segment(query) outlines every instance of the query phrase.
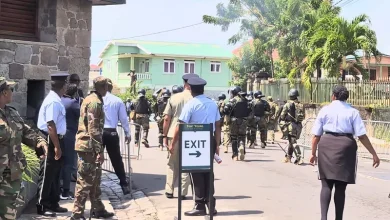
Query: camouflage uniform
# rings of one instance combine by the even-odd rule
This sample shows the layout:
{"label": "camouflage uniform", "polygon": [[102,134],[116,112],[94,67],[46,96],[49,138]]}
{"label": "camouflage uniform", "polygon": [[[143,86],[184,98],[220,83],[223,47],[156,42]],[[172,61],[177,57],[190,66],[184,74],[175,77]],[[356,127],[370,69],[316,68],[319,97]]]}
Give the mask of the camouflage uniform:
{"label": "camouflage uniform", "polygon": [[256,91],[255,94],[255,101],[254,99],[251,105],[251,110],[253,117],[252,121],[253,125],[251,126],[250,139],[250,143],[253,145],[256,139],[256,133],[258,129],[260,132],[261,147],[263,148],[266,146],[267,136],[267,118],[270,110],[269,105],[266,101],[260,98],[264,97],[261,92],[262,91]]}
{"label": "camouflage uniform", "polygon": [[102,143],[102,139],[105,117],[102,97],[97,92],[93,92],[85,98],[81,107],[80,117],[76,139],[75,149],[78,155],[78,165],[76,189],[75,195],[74,206],[72,216],[75,220],[84,216],[85,204],[88,197],[89,196],[94,212],[97,213],[105,212],[105,208],[101,200],[101,189],[100,187],[102,171],[100,164],[97,161],[97,155],[103,153],[104,149]]}
{"label": "camouflage uniform", "polygon": [[[21,143],[25,144],[33,149],[40,150],[47,146],[47,142],[42,138],[33,130],[29,126],[25,124],[23,120],[15,109],[9,106],[5,106],[5,108],[0,110],[0,189],[0,219],[11,220],[16,219],[16,212],[17,208],[23,205],[24,200],[22,196],[21,197],[23,188],[21,187],[22,175],[27,165],[27,162],[23,153]],[[6,81],[4,77],[0,77],[0,88],[4,86],[11,86],[15,83],[8,81]]]}
{"label": "camouflage uniform", "polygon": [[230,131],[230,139],[232,143],[232,148],[233,152],[232,159],[234,160],[238,160],[238,155],[240,160],[244,160],[245,156],[246,133],[247,123],[247,118],[250,112],[249,105],[248,107],[248,102],[245,97],[241,97],[236,95],[238,93],[237,88],[240,93],[242,88],[236,87],[230,91],[235,91],[231,93],[236,96],[230,99],[229,103],[225,108],[225,112],[229,115],[230,119],[229,127]]}
{"label": "camouflage uniform", "polygon": [[[283,132],[288,133],[288,137],[289,143],[288,151],[286,156],[284,162],[288,163],[292,161],[291,160],[293,154],[295,151],[296,159],[295,164],[302,164],[301,152],[299,146],[297,145],[297,141],[300,137],[302,129],[302,122],[305,117],[305,113],[304,109],[303,104],[300,103],[296,97],[299,96],[298,91],[293,89],[289,92],[290,100],[285,104],[281,113],[280,119],[280,126]],[[292,96],[291,94],[297,94]]]}
{"label": "camouflage uniform", "polygon": [[247,141],[249,145],[249,148],[254,148],[255,143],[256,139],[256,134],[257,128],[256,130],[256,125],[253,109],[253,105],[254,101],[252,97],[248,95],[248,103],[251,110],[248,117],[247,118],[247,131],[246,135]]}
{"label": "camouflage uniform", "polygon": [[[224,152],[227,153],[228,151],[228,147],[230,143],[229,131],[228,126],[225,126],[225,119],[224,112],[226,95],[222,94],[219,97],[220,101],[219,99],[218,104],[217,102],[218,107],[221,117],[221,122],[220,120],[221,126],[221,130],[224,134],[223,138],[223,142],[221,139],[221,144],[223,145],[225,149]],[[222,137],[221,138],[222,140]]]}
{"label": "camouflage uniform", "polygon": [[143,136],[142,143],[147,147],[149,147],[148,140],[147,141],[148,136],[149,126],[149,118],[152,111],[151,110],[151,103],[143,96],[144,97],[140,97],[133,103],[132,107],[132,111],[136,112],[135,113],[134,123],[135,123],[139,125],[135,127],[135,144],[138,145],[140,134],[140,127],[141,126],[142,126],[143,130]]}
{"label": "camouflage uniform", "polygon": [[163,149],[163,131],[164,117],[164,113],[163,113],[168,102],[169,96],[170,98],[170,93],[165,92],[163,96],[159,98],[154,106],[155,119],[157,123],[159,131],[159,146],[162,151]]}
{"label": "camouflage uniform", "polygon": [[268,117],[267,129],[269,134],[268,137],[270,137],[270,141],[273,143],[275,140],[275,133],[277,130],[277,122],[279,107],[273,100],[271,96],[268,97],[268,102],[270,107],[270,111]]}

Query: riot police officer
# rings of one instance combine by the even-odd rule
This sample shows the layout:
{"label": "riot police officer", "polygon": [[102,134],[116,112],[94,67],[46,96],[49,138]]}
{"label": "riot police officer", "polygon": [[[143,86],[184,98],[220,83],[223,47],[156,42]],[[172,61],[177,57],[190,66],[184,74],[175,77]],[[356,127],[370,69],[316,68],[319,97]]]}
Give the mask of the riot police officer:
{"label": "riot police officer", "polygon": [[273,144],[275,140],[275,133],[277,130],[277,121],[279,109],[279,105],[275,102],[273,100],[272,96],[268,96],[267,100],[270,107],[270,111],[268,116],[267,125],[267,129],[269,134],[271,134],[267,137],[270,138],[270,142]]}
{"label": "riot police officer", "polygon": [[287,102],[284,106],[280,116],[280,126],[283,132],[288,134],[287,135],[289,143],[288,151],[284,161],[286,163],[290,163],[294,151],[297,158],[294,163],[299,165],[303,163],[301,156],[301,152],[299,147],[297,144],[297,140],[299,139],[302,129],[302,122],[305,117],[305,112],[302,104],[298,100],[299,93],[297,89],[291,89],[288,94],[289,98]]}
{"label": "riot police officer", "polygon": [[[232,159],[237,161],[238,159],[243,160],[245,159],[245,144],[247,121],[247,117],[249,116],[250,110],[248,102],[244,96],[238,95],[242,90],[239,86],[234,86],[229,90],[231,97],[230,101],[225,106],[224,113],[230,117],[229,127],[230,131],[230,137],[232,144],[232,148],[233,152]],[[243,93],[240,94],[244,95]]]}
{"label": "riot police officer", "polygon": [[249,144],[249,148],[254,148],[254,146],[256,142],[256,124],[254,120],[254,115],[252,110],[253,98],[253,94],[255,94],[251,91],[250,90],[246,96],[246,98],[250,107],[251,111],[247,119],[247,134],[246,132],[247,140],[247,144]]}
{"label": "riot police officer", "polygon": [[254,120],[252,120],[254,124],[255,125],[250,128],[252,129],[250,133],[251,134],[250,138],[250,142],[253,144],[256,138],[256,133],[258,129],[260,132],[261,147],[265,149],[267,138],[267,117],[269,113],[270,109],[268,102],[262,99],[264,96],[261,91],[256,91],[254,94],[254,98],[255,98],[252,103],[251,107],[253,114]]}
{"label": "riot police officer", "polygon": [[163,94],[161,98],[157,100],[156,104],[154,106],[154,111],[155,115],[154,118],[157,123],[159,131],[159,147],[162,151],[163,149],[163,131],[164,115],[163,113],[168,102],[168,100],[171,96],[171,94],[169,90],[166,90]]}
{"label": "riot police officer", "polygon": [[143,137],[142,144],[144,144],[144,146],[148,148],[149,146],[147,138],[148,138],[149,124],[149,118],[152,111],[151,110],[151,103],[147,100],[146,96],[145,98],[146,93],[145,89],[140,89],[138,92],[138,97],[136,101],[132,104],[131,108],[132,112],[130,115],[131,115],[131,119],[137,124],[138,124],[135,128],[135,143],[138,147],[140,127],[141,125],[143,129]]}
{"label": "riot police officer", "polygon": [[172,87],[172,93],[174,94],[178,93],[183,92],[184,89],[183,86],[179,86],[175,85]]}

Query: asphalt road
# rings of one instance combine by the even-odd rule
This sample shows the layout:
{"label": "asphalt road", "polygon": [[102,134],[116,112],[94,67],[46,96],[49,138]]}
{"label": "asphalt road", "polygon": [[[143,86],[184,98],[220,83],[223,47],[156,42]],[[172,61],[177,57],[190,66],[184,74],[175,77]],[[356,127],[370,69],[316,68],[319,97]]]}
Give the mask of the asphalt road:
{"label": "asphalt road", "polygon": [[[247,150],[246,160],[242,162],[232,161],[230,153],[221,155],[223,162],[219,165],[215,163],[215,181],[218,215],[214,218],[228,220],[232,219],[281,220],[313,220],[320,219],[320,208],[319,204],[320,182],[317,178],[317,168],[307,164],[300,166],[292,164],[285,164],[281,162],[284,156],[283,152],[276,144],[263,149]],[[376,169],[372,168],[370,160],[360,158],[358,166],[357,184],[348,186],[344,219],[349,220],[372,220],[376,219],[383,220],[390,219],[390,201],[388,197],[390,190],[390,163],[382,163],[380,167]],[[157,128],[153,125],[150,134],[150,141],[152,148],[147,149],[143,147],[141,151],[142,156],[141,160],[132,160],[133,180],[137,188],[142,190],[147,194],[158,210],[158,216],[160,220],[172,220],[177,214],[178,201],[175,193],[175,199],[168,199],[164,196],[167,151],[161,152],[157,147]],[[192,209],[193,203],[189,198],[183,202],[183,212]],[[328,219],[334,219],[333,199],[329,212]],[[183,220],[191,219],[199,220],[205,217],[188,217],[182,216]]]}

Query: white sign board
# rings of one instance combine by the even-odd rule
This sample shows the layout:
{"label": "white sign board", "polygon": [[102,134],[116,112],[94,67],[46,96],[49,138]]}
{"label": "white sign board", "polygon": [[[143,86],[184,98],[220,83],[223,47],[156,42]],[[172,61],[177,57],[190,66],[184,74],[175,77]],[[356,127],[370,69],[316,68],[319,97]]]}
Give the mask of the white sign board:
{"label": "white sign board", "polygon": [[210,161],[211,155],[210,148],[211,144],[210,137],[210,131],[204,130],[201,128],[196,131],[192,130],[190,131],[186,129],[183,130],[181,135],[181,146],[182,170],[205,170],[210,169],[211,162]]}

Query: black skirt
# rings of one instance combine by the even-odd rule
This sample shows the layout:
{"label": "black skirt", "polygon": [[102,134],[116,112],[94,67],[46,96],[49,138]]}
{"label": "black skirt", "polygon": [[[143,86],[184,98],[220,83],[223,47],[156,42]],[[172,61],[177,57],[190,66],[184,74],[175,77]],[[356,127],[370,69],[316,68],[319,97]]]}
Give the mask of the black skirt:
{"label": "black skirt", "polygon": [[355,184],[356,179],[357,159],[357,144],[355,140],[352,136],[336,136],[329,134],[324,134],[321,138],[318,144],[318,159],[319,179],[323,179],[336,180],[348,183],[349,184]]}

